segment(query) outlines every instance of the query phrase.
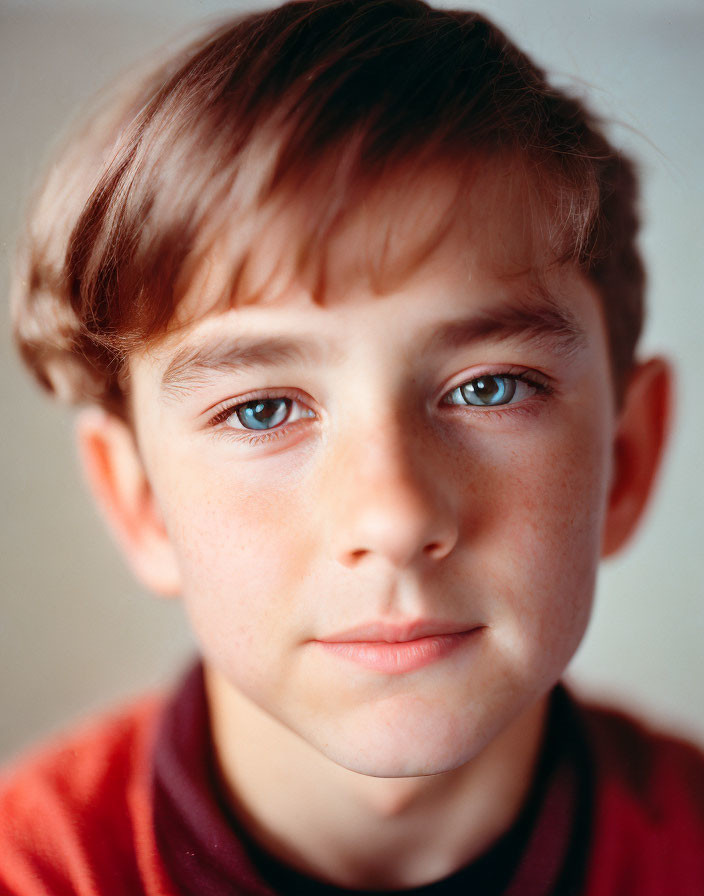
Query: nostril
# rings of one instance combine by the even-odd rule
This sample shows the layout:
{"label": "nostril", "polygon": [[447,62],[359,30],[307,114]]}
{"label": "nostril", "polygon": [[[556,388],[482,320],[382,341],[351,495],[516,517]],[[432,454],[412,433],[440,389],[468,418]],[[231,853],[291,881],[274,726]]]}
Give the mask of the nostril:
{"label": "nostril", "polygon": [[356,549],[358,550],[351,551],[349,556],[352,561],[356,561],[360,559],[368,553],[370,552],[366,549]]}
{"label": "nostril", "polygon": [[445,545],[440,542],[434,542],[426,545],[423,550],[424,553],[434,558],[441,558],[450,552],[451,548],[451,545]]}

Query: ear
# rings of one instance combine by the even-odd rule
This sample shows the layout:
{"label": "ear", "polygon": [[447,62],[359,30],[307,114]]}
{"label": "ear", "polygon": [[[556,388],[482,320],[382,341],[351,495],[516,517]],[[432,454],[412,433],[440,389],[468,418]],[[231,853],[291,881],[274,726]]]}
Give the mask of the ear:
{"label": "ear", "polygon": [[150,590],[162,595],[174,595],[180,593],[180,579],[177,561],[138,450],[132,428],[121,419],[97,408],[88,408],[79,413],[76,423],[76,434],[80,460],[88,485],[109,527],[137,578]]}
{"label": "ear", "polygon": [[621,548],[633,533],[642,517],[653,487],[663,454],[669,427],[671,410],[672,372],[668,363],[661,357],[637,365],[629,380],[622,409],[619,416],[614,442],[613,472],[602,545],[602,556],[609,556]]}

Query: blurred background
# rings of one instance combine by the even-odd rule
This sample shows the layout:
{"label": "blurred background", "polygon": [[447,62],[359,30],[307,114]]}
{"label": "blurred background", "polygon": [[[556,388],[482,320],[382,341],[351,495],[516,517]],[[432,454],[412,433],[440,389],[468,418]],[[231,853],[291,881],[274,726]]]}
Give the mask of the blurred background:
{"label": "blurred background", "polygon": [[[582,692],[634,710],[704,744],[704,547],[703,405],[700,378],[704,340],[704,116],[704,6],[700,0],[594,0],[577,4],[556,0],[497,0],[472,6],[489,15],[554,75],[554,81],[583,95],[613,124],[612,137],[638,159],[644,177],[642,246],[649,266],[651,311],[644,347],[675,358],[678,383],[676,422],[666,468],[646,520],[629,550],[603,568],[591,627],[567,677]],[[89,500],[74,455],[71,413],[41,396],[20,367],[11,344],[7,302],[1,310],[0,387],[4,424],[0,431],[2,590],[0,597],[0,759],[8,758],[32,741],[65,726],[71,720],[144,689],[166,686],[194,650],[178,605],[145,595],[129,576]],[[76,107],[123,70],[205,18],[252,9],[252,5],[201,0],[0,0],[0,283],[6,296],[9,261],[24,207],[38,171]]]}

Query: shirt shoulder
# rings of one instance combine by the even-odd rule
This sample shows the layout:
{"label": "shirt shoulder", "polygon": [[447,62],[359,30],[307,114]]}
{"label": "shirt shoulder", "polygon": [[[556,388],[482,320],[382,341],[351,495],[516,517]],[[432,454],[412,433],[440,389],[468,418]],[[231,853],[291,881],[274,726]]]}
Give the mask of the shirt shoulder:
{"label": "shirt shoulder", "polygon": [[704,892],[704,752],[696,745],[650,727],[640,720],[615,709],[583,704],[580,709],[591,748],[594,766],[594,807],[592,856],[588,893],[600,896],[636,894],[644,896],[666,893],[675,896]]}
{"label": "shirt shoulder", "polygon": [[139,894],[144,892],[141,851],[150,849],[145,840],[150,828],[149,809],[150,752],[163,700],[152,695],[86,723],[13,763],[0,774],[0,895],[28,896],[94,893]]}

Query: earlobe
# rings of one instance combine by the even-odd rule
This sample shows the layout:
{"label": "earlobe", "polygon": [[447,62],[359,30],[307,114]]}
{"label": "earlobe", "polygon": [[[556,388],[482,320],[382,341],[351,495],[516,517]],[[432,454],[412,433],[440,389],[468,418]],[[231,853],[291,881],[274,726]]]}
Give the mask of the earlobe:
{"label": "earlobe", "polygon": [[671,412],[672,372],[669,363],[660,357],[636,366],[629,381],[613,444],[613,471],[602,544],[602,556],[606,557],[618,551],[632,535],[642,517],[653,488],[663,455],[668,433]]}
{"label": "earlobe", "polygon": [[76,435],[80,459],[86,480],[99,507],[135,575],[148,589],[159,594],[171,596],[180,593],[180,580],[177,561],[138,450],[132,429],[125,421],[98,408],[87,408],[79,413],[76,422]]}

